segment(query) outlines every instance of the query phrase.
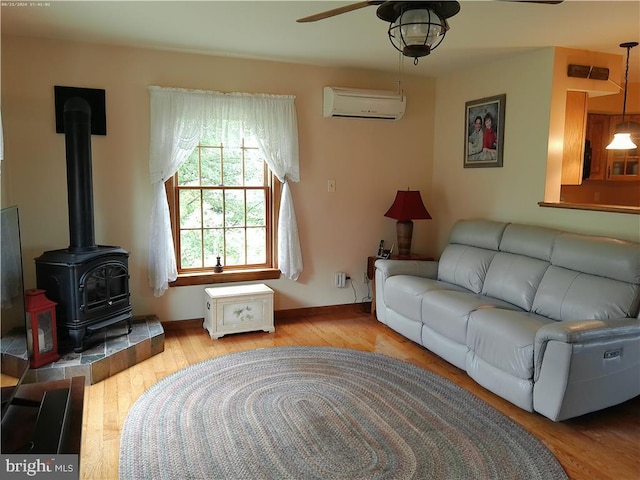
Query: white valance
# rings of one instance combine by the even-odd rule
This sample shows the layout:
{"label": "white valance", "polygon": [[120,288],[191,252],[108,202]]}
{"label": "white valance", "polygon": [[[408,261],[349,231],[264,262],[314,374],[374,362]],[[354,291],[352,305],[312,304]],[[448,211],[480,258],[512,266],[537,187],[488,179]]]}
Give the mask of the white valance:
{"label": "white valance", "polygon": [[163,183],[175,174],[203,137],[212,136],[226,142],[228,123],[233,122],[256,137],[260,148],[270,169],[283,184],[280,207],[278,231],[278,267],[286,278],[296,280],[302,270],[302,259],[293,200],[288,182],[299,182],[299,165],[297,123],[293,96],[237,93],[226,94],[218,92],[157,87],[153,85],[150,90],[150,175],[154,195],[151,216],[149,259],[149,280],[155,296],[161,296],[168,287],[168,283],[177,279],[177,268],[168,205]]}

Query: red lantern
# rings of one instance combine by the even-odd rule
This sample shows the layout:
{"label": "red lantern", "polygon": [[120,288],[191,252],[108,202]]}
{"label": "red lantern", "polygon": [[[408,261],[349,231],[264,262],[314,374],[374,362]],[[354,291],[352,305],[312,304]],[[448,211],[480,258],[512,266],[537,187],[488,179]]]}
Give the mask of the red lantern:
{"label": "red lantern", "polygon": [[27,316],[27,323],[29,331],[28,337],[30,345],[30,364],[32,368],[37,368],[41,366],[55,361],[60,358],[57,351],[56,315],[55,310],[56,303],[46,298],[44,290],[35,289],[25,291],[25,305]]}

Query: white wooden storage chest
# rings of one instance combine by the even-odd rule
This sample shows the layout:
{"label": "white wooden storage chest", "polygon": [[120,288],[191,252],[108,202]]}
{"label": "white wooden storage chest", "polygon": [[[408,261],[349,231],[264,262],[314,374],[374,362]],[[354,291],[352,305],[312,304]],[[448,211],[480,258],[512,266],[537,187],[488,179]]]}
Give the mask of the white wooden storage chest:
{"label": "white wooden storage chest", "polygon": [[275,332],[273,313],[273,290],[263,284],[252,284],[250,285],[241,285],[205,288],[205,313],[203,326],[209,333],[212,339],[219,338],[227,334],[262,330],[266,332]]}

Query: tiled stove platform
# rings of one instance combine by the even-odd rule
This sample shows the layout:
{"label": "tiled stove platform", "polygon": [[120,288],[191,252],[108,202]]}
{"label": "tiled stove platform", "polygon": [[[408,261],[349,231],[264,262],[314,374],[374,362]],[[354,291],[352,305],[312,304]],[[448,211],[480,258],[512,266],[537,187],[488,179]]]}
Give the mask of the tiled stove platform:
{"label": "tiled stove platform", "polygon": [[154,315],[133,317],[131,333],[127,334],[127,326],[123,323],[104,328],[98,331],[86,340],[88,347],[85,351],[78,353],[73,352],[71,345],[58,347],[61,358],[57,361],[39,368],[29,370],[25,382],[38,382],[56,380],[78,376],[85,376],[85,385],[93,385],[153,356],[164,351],[164,330],[158,318]]}

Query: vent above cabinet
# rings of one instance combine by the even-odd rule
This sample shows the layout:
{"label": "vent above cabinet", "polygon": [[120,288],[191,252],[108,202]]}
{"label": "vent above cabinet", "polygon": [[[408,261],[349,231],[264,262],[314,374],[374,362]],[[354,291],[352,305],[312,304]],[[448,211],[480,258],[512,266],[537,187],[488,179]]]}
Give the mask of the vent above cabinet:
{"label": "vent above cabinet", "polygon": [[569,77],[582,78],[587,78],[597,80],[608,80],[609,76],[609,69],[605,67],[599,67],[573,64],[569,64],[568,67],[567,74]]}

